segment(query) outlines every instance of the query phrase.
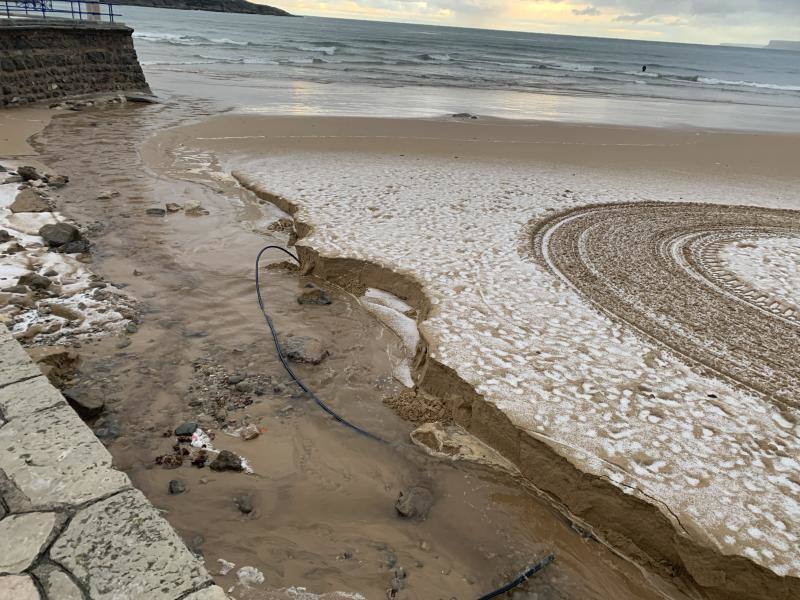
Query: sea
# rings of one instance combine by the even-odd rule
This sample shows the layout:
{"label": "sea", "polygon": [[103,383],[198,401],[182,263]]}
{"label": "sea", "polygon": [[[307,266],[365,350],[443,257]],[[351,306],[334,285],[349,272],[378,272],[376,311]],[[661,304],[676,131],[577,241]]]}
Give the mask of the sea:
{"label": "sea", "polygon": [[795,51],[585,37],[312,17],[293,18],[119,6],[120,19],[134,28],[134,44],[146,73],[156,92],[202,94],[238,110],[275,114],[314,114],[409,117],[436,116],[464,112],[498,117],[574,122],[798,132],[800,128],[800,53]]}

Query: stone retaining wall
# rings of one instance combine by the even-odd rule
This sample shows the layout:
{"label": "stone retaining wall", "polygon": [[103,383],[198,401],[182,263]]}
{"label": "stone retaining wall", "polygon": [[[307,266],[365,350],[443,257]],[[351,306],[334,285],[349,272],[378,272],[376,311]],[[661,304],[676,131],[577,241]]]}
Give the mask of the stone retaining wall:
{"label": "stone retaining wall", "polygon": [[149,89],[134,49],[131,28],[118,24],[58,19],[0,19],[0,107],[18,105],[60,98],[102,93],[127,91],[149,93]]}
{"label": "stone retaining wall", "polygon": [[214,585],[201,560],[194,556],[176,533],[125,474],[112,467],[112,457],[4,327],[0,323],[0,599],[27,600],[226,600],[223,590]]}

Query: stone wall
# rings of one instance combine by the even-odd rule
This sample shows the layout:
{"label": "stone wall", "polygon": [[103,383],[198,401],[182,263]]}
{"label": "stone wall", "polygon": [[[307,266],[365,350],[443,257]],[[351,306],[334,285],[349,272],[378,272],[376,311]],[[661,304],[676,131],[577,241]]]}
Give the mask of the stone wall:
{"label": "stone wall", "polygon": [[0,598],[13,600],[227,600],[224,591],[212,582],[201,560],[194,556],[176,533],[125,474],[113,468],[112,457],[4,327],[0,323]]}
{"label": "stone wall", "polygon": [[133,46],[131,28],[118,24],[58,19],[0,19],[0,107],[17,105],[75,96],[124,91],[149,93],[149,89]]}

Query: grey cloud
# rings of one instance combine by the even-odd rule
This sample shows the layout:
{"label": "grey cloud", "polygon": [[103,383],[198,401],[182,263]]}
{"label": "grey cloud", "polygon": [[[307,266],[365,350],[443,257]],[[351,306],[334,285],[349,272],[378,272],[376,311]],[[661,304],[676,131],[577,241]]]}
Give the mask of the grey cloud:
{"label": "grey cloud", "polygon": [[594,6],[589,6],[582,9],[573,9],[572,13],[577,16],[598,16],[601,14],[599,9]]}

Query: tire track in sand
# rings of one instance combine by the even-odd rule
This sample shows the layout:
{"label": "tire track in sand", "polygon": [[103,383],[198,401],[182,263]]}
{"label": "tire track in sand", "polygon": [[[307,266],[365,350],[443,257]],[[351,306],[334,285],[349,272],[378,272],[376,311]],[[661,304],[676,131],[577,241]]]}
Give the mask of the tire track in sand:
{"label": "tire track in sand", "polygon": [[765,396],[794,424],[800,402],[800,365],[796,352],[800,345],[800,321],[792,306],[751,287],[727,270],[719,255],[720,248],[732,243],[767,237],[800,237],[800,211],[707,204],[642,202],[588,206],[556,215],[547,220],[532,223],[533,256],[612,318],[624,321],[647,336],[677,352],[698,367]]}

